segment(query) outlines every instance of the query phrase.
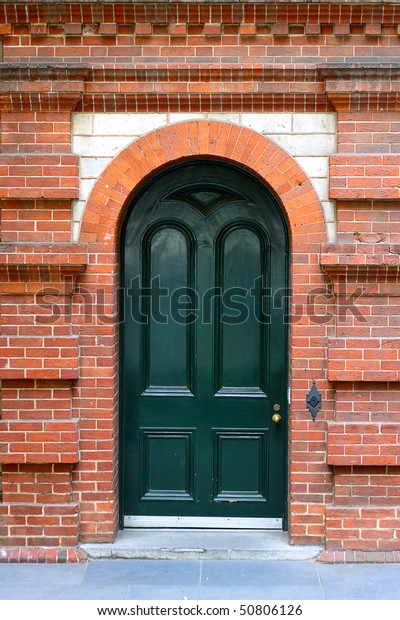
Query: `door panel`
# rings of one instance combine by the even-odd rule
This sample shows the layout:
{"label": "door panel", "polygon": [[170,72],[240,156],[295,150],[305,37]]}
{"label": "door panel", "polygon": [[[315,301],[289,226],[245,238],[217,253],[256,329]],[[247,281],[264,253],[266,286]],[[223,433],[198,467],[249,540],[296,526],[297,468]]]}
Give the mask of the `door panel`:
{"label": "door panel", "polygon": [[[145,289],[153,291],[153,295],[143,298],[144,314],[149,320],[144,330],[145,344],[143,362],[145,366],[145,394],[170,393],[168,394],[191,392],[193,371],[192,326],[176,321],[171,315],[170,298],[162,293],[165,290],[173,291],[192,287],[190,258],[193,254],[190,241],[182,230],[162,222],[144,241],[143,254],[145,258],[143,266],[144,276],[143,280]],[[167,365],[159,352],[174,349],[174,356]]]}
{"label": "door panel", "polygon": [[[266,390],[265,384],[264,351],[266,326],[262,326],[257,319],[254,309],[254,302],[249,285],[265,277],[266,269],[264,240],[260,234],[247,226],[241,224],[228,227],[220,241],[219,253],[220,257],[216,275],[217,285],[221,287],[222,297],[215,326],[219,333],[219,340],[216,352],[218,368],[218,389],[220,394],[234,391],[243,395],[264,394]],[[241,345],[245,342],[246,346]]]}
{"label": "door panel", "polygon": [[172,429],[152,430],[141,429],[141,439],[139,452],[143,457],[143,471],[141,501],[154,500],[163,501],[178,500],[193,501],[194,480],[193,457],[194,442],[193,437],[193,431],[176,430]]}
{"label": "door panel", "polygon": [[268,429],[261,429],[252,432],[246,429],[242,430],[233,430],[214,431],[215,451],[214,489],[215,489],[214,499],[220,501],[227,501],[252,502],[257,501],[266,502],[268,493],[266,470],[265,465],[268,461],[267,444]]}
{"label": "door panel", "polygon": [[[134,200],[126,218],[122,240],[122,256],[125,320],[121,326],[121,391],[122,495],[124,515],[200,517],[258,518],[283,517],[285,503],[286,441],[286,343],[285,306],[271,303],[274,296],[281,299],[287,285],[287,238],[285,224],[278,205],[263,185],[245,172],[223,163],[195,161],[167,170],[148,184]],[[282,422],[274,425],[271,420],[275,402],[281,406]]]}

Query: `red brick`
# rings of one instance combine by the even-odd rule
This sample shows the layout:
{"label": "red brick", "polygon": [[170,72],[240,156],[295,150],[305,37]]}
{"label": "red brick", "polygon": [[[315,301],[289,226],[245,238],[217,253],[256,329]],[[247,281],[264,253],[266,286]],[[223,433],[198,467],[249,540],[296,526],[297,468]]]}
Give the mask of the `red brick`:
{"label": "red brick", "polygon": [[345,36],[350,34],[350,24],[340,23],[336,23],[334,26],[334,31],[335,35],[340,36]]}
{"label": "red brick", "polygon": [[316,36],[314,35],[319,35],[321,29],[320,24],[316,23],[307,23],[305,26],[305,34],[307,35]]}
{"label": "red brick", "polygon": [[170,34],[175,36],[179,36],[186,35],[187,33],[187,25],[183,23],[176,23],[174,24],[170,24],[169,29]]}
{"label": "red brick", "polygon": [[45,24],[31,24],[31,34],[34,35],[46,35],[47,33],[47,25]]}
{"label": "red brick", "polygon": [[80,23],[68,23],[64,24],[64,30],[66,35],[80,35],[82,31],[82,24]]}
{"label": "red brick", "polygon": [[381,28],[382,30],[381,24],[377,23],[369,23],[371,24],[366,24],[365,29],[365,34],[368,36],[380,36],[381,34]]}
{"label": "red brick", "polygon": [[152,33],[152,28],[151,24],[141,23],[137,23],[135,27],[135,33],[138,35],[151,35]]}
{"label": "red brick", "polygon": [[290,33],[289,32],[288,24],[286,23],[280,22],[282,23],[274,23],[272,26],[271,30],[274,36],[286,36]]}
{"label": "red brick", "polygon": [[[117,33],[117,24],[115,23],[104,23],[99,25],[99,31],[100,35],[102,35],[111,36],[109,35],[115,36]],[[136,33],[137,31],[137,25],[136,27]]]}
{"label": "red brick", "polygon": [[256,36],[257,31],[256,29],[256,25],[254,24],[241,24],[239,30],[239,34],[242,36]]}
{"label": "red brick", "polygon": [[221,26],[217,24],[213,24],[209,23],[204,25],[204,35],[208,37],[219,36],[220,36],[221,32]]}

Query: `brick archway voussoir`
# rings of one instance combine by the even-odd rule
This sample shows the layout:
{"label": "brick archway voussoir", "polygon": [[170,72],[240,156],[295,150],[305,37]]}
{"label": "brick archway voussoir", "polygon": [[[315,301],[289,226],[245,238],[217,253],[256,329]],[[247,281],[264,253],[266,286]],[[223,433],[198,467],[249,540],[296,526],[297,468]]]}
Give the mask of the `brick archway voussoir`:
{"label": "brick archway voussoir", "polygon": [[187,121],[163,127],[144,136],[129,145],[113,159],[98,179],[89,197],[84,214],[81,230],[81,241],[96,242],[116,241],[119,230],[119,224],[130,196],[149,176],[169,164],[187,159],[208,156],[239,164],[254,173],[266,183],[278,198],[286,215],[293,243],[325,242],[326,232],[322,208],[310,181],[295,160],[280,147],[265,137],[247,128],[228,123],[215,121]]}

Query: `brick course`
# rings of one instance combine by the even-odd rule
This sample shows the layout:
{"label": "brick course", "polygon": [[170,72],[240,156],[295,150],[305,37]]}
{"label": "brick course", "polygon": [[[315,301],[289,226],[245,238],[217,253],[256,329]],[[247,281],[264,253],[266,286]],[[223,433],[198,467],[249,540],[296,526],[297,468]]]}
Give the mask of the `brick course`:
{"label": "brick course", "polygon": [[384,199],[400,199],[398,180],[400,172],[400,155],[370,155],[334,155],[330,157],[330,198],[344,200],[373,199],[377,200]]}
{"label": "brick course", "polygon": [[2,451],[0,455],[0,462],[5,463],[79,463],[79,455],[78,444],[79,440],[77,420],[46,420],[42,421],[36,420],[2,420],[0,424],[0,440],[2,447]]}
{"label": "brick course", "polygon": [[[98,62],[130,62],[147,57],[185,62],[198,58],[204,60],[225,59],[229,62],[237,62],[245,58],[255,63],[273,57],[284,62],[294,62],[300,58],[307,62],[328,62],[331,56],[338,62],[358,57],[371,57],[371,46],[388,48],[388,58],[395,60],[398,56],[398,39],[399,7],[384,3],[372,7],[368,1],[352,12],[350,5],[322,2],[316,5],[292,2],[257,4],[252,3],[212,5],[207,3],[189,4],[180,3],[172,4],[157,3],[137,4],[129,7],[117,2],[109,5],[85,3],[79,13],[71,2],[46,10],[45,5],[29,3],[27,11],[15,13],[12,2],[1,9],[0,22],[8,26],[4,35],[7,45],[4,56],[6,60],[37,61],[38,57],[77,62],[89,57]],[[176,25],[186,25],[185,33],[176,31]]]}
{"label": "brick course", "polygon": [[328,427],[327,454],[327,462],[332,465],[343,466],[349,465],[382,466],[400,466],[399,425],[395,423],[351,423],[329,422]]}
{"label": "brick course", "polygon": [[0,198],[30,198],[65,199],[78,197],[77,176],[78,176],[77,159],[74,155],[38,155],[25,154],[9,155],[0,155]]}

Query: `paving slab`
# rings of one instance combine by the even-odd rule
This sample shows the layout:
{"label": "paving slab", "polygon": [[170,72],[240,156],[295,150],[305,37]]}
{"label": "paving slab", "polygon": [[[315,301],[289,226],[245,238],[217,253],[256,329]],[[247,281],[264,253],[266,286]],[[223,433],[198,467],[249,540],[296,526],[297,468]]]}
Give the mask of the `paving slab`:
{"label": "paving slab", "polygon": [[212,585],[229,586],[233,584],[256,588],[282,587],[293,586],[307,586],[320,587],[319,579],[315,564],[310,562],[284,561],[251,561],[241,562],[219,561],[203,561],[201,583],[205,587]]}
{"label": "paving slab", "polygon": [[326,593],[327,598],[336,600],[340,599],[375,600],[400,600],[400,564],[361,564],[329,565],[319,564],[317,568],[320,578],[322,587]]}
{"label": "paving slab", "polygon": [[133,600],[235,600],[241,601],[263,600],[321,600],[325,599],[325,595],[321,587],[299,586],[294,586],[289,589],[287,587],[273,586],[267,588],[257,587],[243,587],[236,585],[235,588],[227,586],[211,586],[206,588],[202,587],[185,587],[159,588],[156,593],[153,588],[145,587],[138,587],[130,586],[128,593],[128,599]]}
{"label": "paving slab", "polygon": [[73,586],[52,585],[30,584],[29,586],[21,585],[9,586],[8,589],[0,587],[0,600],[107,600],[111,601],[116,600],[123,600],[127,598],[129,586],[125,585],[119,586],[115,585],[104,587],[104,585],[82,586],[71,587]]}
{"label": "paving slab", "polygon": [[78,585],[81,583],[88,566],[88,564],[12,564],[0,563],[0,587],[11,586],[18,584],[29,584],[44,585],[48,586],[50,581],[55,586],[59,585],[63,586],[74,585]]}
{"label": "paving slab", "polygon": [[155,588],[161,585],[167,586],[182,585],[198,585],[200,582],[201,566],[199,562],[193,561],[178,561],[156,560],[140,561],[118,560],[102,560],[89,563],[82,582],[82,586],[93,585],[119,585],[123,584],[132,585],[144,585],[151,586]]}

